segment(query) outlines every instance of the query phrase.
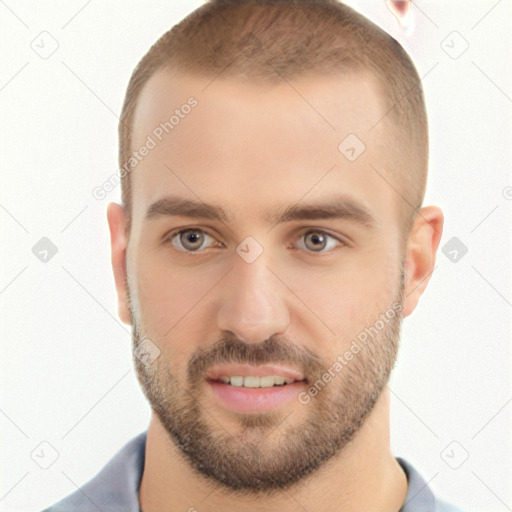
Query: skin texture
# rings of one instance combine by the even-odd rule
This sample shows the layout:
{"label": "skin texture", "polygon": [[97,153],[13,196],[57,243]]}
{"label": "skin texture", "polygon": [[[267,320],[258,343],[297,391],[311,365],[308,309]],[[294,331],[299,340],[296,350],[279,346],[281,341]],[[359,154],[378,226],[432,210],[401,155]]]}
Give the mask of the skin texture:
{"label": "skin texture", "polygon": [[[160,349],[160,356],[147,365],[134,358],[138,377],[153,411],[148,433],[145,466],[139,496],[144,512],[195,507],[200,511],[297,510],[297,502],[311,512],[342,510],[398,511],[406,498],[407,479],[389,449],[389,391],[385,386],[397,355],[401,319],[412,313],[430,278],[442,231],[443,214],[437,206],[422,207],[403,246],[399,225],[404,200],[397,193],[397,173],[393,172],[393,128],[385,119],[373,130],[369,130],[385,112],[372,79],[354,75],[306,76],[264,87],[230,78],[193,76],[161,70],[151,78],[142,93],[135,116],[133,146],[140,147],[155,128],[193,95],[199,104],[139,163],[132,177],[134,194],[131,232],[126,234],[127,215],[119,205],[110,203],[107,214],[111,235],[112,261],[122,321],[132,325],[134,350],[147,337]],[[400,310],[307,405],[297,400],[266,413],[236,414],[216,404],[204,376],[213,362],[281,362],[302,370],[309,383],[314,382],[347,351],[358,334],[371,326],[398,302]],[[317,203],[341,195],[352,198],[376,219],[372,228],[347,219],[300,219],[273,225],[263,220],[268,211],[296,204]],[[230,214],[227,220],[162,216],[145,221],[146,209],[156,201],[170,194],[221,206]],[[339,143],[352,132],[367,146],[358,159],[351,163],[338,150]],[[193,228],[205,245],[188,255],[172,235]],[[234,249],[250,235],[264,250],[252,263],[247,263]],[[327,238],[327,247],[307,234],[312,231]]]}

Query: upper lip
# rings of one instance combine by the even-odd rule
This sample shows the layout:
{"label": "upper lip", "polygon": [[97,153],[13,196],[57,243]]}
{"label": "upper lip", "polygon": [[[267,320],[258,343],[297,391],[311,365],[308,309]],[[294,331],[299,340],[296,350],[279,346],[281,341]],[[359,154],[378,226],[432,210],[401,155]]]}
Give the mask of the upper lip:
{"label": "upper lip", "polygon": [[226,364],[213,367],[207,372],[207,379],[216,380],[223,376],[255,376],[259,377],[272,376],[280,376],[295,379],[293,380],[300,381],[305,380],[304,375],[299,371],[292,368],[274,365],[265,365],[255,366],[247,364]]}

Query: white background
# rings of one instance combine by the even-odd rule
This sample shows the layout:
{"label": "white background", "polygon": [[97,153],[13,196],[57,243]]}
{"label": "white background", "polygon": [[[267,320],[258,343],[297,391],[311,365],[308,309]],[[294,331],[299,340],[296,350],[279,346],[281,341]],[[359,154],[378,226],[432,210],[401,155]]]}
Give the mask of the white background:
{"label": "white background", "polygon": [[[99,202],[91,192],[117,170],[117,124],[128,79],[136,63],[159,36],[201,3],[197,1],[83,1],[37,2],[2,0],[0,5],[2,64],[0,77],[2,185],[0,191],[1,254],[0,303],[2,338],[0,417],[1,449],[0,511],[37,511],[70,493],[94,475],[118,449],[147,426],[150,413],[132,370],[129,328],[118,322],[105,210],[109,200],[119,201],[119,188]],[[404,32],[381,0],[358,0],[350,3],[393,35],[410,52],[424,81],[431,136],[430,176],[425,204],[439,204],[447,217],[441,247],[456,236],[468,247],[468,253],[455,264],[440,252],[435,272],[416,312],[404,322],[401,353],[390,384],[392,391],[392,447],[395,454],[412,462],[438,495],[470,511],[500,512],[512,509],[511,433],[512,429],[511,344],[511,163],[512,60],[510,26],[512,3],[508,0],[414,0],[411,27]],[[60,456],[46,471],[36,464],[30,454],[45,440]],[[44,30],[59,43],[57,51],[44,60],[30,46]],[[46,264],[35,258],[31,248],[45,235],[58,247],[58,253]],[[455,440],[448,450],[452,465],[467,452],[470,457],[457,469],[451,469],[440,453]],[[445,52],[461,50],[462,41],[455,31],[469,43],[469,48],[456,60]]]}

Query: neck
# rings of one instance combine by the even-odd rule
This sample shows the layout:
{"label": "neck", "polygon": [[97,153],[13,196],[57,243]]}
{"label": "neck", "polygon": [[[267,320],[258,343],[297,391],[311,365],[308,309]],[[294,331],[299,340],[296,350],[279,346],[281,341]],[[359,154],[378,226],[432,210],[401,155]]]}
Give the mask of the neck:
{"label": "neck", "polygon": [[331,458],[319,470],[280,495],[276,495],[271,498],[255,498],[235,496],[194,472],[182,456],[156,417],[152,416],[147,434],[144,470],[139,491],[139,503],[143,512],[159,512],[167,510],[195,510],[203,512],[259,512],[275,509],[285,512],[297,511],[297,504],[310,512],[338,512],[342,510],[371,510],[377,512],[398,512],[405,500],[407,492],[407,480],[404,472],[390,451],[389,430],[389,391],[386,387],[376,402],[374,408],[350,443],[345,446],[339,456]]}

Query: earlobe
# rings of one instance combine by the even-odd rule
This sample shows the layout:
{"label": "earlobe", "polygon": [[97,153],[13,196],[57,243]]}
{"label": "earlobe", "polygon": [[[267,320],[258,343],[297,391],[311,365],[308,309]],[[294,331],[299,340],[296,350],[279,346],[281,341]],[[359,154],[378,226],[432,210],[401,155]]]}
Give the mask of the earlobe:
{"label": "earlobe", "polygon": [[107,218],[110,232],[111,250],[111,262],[114,275],[116,289],[118,300],[118,313],[122,323],[131,324],[131,317],[128,298],[126,290],[127,273],[126,258],[127,253],[128,237],[126,232],[127,218],[122,206],[116,203],[110,203],[107,208]]}
{"label": "earlobe", "polygon": [[407,243],[406,256],[405,264],[406,266],[406,278],[403,317],[410,315],[416,307],[420,297],[426,288],[435,266],[436,256],[443,230],[444,218],[442,210],[436,206],[429,206],[421,208],[416,215]]}

